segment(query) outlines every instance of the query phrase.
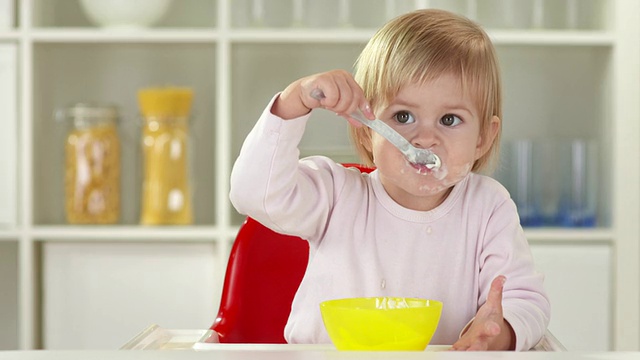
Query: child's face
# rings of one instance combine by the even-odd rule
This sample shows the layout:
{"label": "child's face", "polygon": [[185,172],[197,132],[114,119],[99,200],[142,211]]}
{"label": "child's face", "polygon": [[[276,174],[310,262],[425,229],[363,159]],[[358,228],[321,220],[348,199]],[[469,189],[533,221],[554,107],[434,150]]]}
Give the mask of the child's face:
{"label": "child's face", "polygon": [[414,146],[431,150],[441,158],[442,165],[439,169],[431,170],[416,167],[407,161],[398,149],[376,133],[372,134],[372,149],[375,165],[379,170],[382,182],[386,190],[395,201],[406,207],[418,210],[429,210],[440,204],[446,197],[452,186],[462,180],[470,171],[475,161],[482,156],[495,137],[500,122],[496,117],[492,118],[488,139],[483,139],[480,135],[480,117],[472,97],[463,91],[458,77],[450,75],[443,75],[425,84],[411,83],[401,89],[396,98],[385,108],[377,111],[376,115],[400,133]]}

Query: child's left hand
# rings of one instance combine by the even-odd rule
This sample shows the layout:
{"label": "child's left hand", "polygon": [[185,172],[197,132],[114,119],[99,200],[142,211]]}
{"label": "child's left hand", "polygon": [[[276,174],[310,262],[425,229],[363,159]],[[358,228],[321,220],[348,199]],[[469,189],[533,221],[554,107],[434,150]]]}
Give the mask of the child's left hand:
{"label": "child's left hand", "polygon": [[506,350],[513,350],[515,347],[515,335],[512,328],[506,320],[504,320],[502,306],[502,295],[504,284],[506,279],[502,274],[492,281],[491,288],[485,304],[480,307],[473,321],[464,334],[452,346],[451,350],[460,351]]}

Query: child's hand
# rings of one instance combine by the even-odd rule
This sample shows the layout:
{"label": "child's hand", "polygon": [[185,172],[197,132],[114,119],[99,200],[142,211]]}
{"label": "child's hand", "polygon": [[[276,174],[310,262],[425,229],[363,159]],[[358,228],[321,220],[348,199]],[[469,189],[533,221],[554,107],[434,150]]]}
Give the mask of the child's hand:
{"label": "child's hand", "polygon": [[504,276],[500,275],[493,280],[489,294],[486,302],[478,311],[473,321],[466,332],[460,338],[450,349],[460,351],[507,350],[513,350],[515,347],[515,335],[512,328],[503,318],[502,303],[502,295],[504,283],[506,279]]}
{"label": "child's hand", "polygon": [[[298,80],[289,85],[280,95],[272,107],[271,113],[284,119],[292,119],[306,114],[313,109],[321,107],[349,119],[348,115],[360,109],[365,116],[371,120],[375,118],[360,86],[356,83],[351,74],[343,70],[335,70],[313,75]],[[313,90],[321,90],[325,97],[319,100],[311,96]],[[348,120],[356,126],[363,126],[354,120]]]}

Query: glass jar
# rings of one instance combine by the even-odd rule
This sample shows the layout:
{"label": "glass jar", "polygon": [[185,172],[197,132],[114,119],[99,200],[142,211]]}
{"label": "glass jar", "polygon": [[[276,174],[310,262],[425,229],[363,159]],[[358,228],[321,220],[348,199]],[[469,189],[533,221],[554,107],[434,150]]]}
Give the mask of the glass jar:
{"label": "glass jar", "polygon": [[118,110],[115,106],[79,103],[65,110],[57,115],[70,121],[71,126],[66,138],[65,151],[65,202],[67,221],[72,224],[109,224],[116,223],[120,218],[120,141],[117,130]]}
{"label": "glass jar", "polygon": [[165,87],[143,89],[138,92],[139,105],[142,116],[142,140],[143,170],[141,224],[148,225],[184,225],[193,223],[189,160],[189,121],[190,111],[193,94],[191,89],[186,88]]}

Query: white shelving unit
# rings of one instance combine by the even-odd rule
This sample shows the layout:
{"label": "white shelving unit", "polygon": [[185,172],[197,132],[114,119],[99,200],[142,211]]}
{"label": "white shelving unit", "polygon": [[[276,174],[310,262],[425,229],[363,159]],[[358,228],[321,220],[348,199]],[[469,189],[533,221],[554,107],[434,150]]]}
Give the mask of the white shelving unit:
{"label": "white shelving unit", "polygon": [[[0,31],[0,44],[15,48],[17,55],[16,114],[0,116],[0,125],[16,136],[1,135],[0,164],[8,164],[0,180],[0,200],[17,193],[15,200],[0,204],[0,214],[14,215],[0,220],[0,279],[4,289],[0,302],[0,349],[116,348],[153,322],[167,328],[206,328],[215,320],[228,251],[242,220],[227,201],[229,171],[243,140],[271,96],[301,76],[334,68],[349,69],[366,41],[386,18],[386,0],[351,0],[353,25],[349,27],[328,27],[335,16],[314,7],[317,2],[303,1],[314,16],[304,18],[309,27],[290,27],[292,0],[265,0],[268,27],[252,27],[250,0],[177,0],[166,18],[154,28],[126,32],[97,28],[85,18],[76,0],[16,0],[16,28]],[[562,14],[564,1],[547,1],[543,28],[489,28],[503,65],[505,101],[504,138],[564,136],[597,138],[604,146],[598,228],[526,228],[539,267],[545,272],[553,307],[551,329],[570,350],[640,350],[640,159],[640,3],[634,0],[581,0],[580,28],[563,30],[557,14]],[[192,86],[195,91],[193,134],[196,153],[195,181],[195,225],[181,227],[145,227],[137,225],[140,194],[136,172],[136,92],[140,87],[165,84]],[[65,223],[63,201],[63,129],[51,119],[54,110],[85,99],[117,103],[121,110],[123,200],[121,224],[110,226],[70,226]],[[319,113],[310,124],[301,148],[303,154],[324,153],[340,161],[354,161],[346,133],[346,125],[331,114]],[[527,14],[533,1],[477,0],[477,16],[482,24],[483,8],[514,1],[521,12]],[[465,12],[467,0],[424,2]],[[397,11],[414,7],[417,1],[397,0]],[[337,0],[326,0],[322,8],[337,6]],[[8,81],[0,75],[0,88]]]}

